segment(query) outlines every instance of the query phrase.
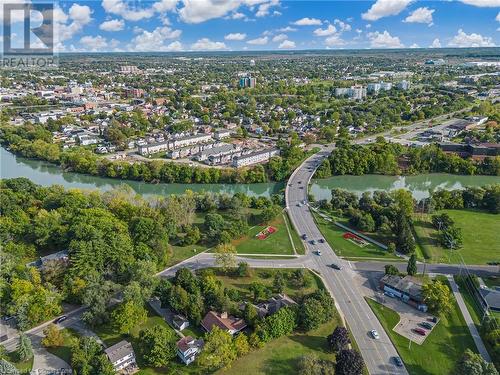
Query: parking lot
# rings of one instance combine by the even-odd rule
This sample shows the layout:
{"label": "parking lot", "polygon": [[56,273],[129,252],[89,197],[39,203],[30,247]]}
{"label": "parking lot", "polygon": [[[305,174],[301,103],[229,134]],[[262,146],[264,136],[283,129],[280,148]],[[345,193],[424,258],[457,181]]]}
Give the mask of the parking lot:
{"label": "parking lot", "polygon": [[[413,342],[421,345],[430,334],[433,331],[419,325],[422,323],[427,321],[434,327],[436,323],[429,322],[434,316],[431,314],[420,311],[396,298],[391,298],[381,293],[377,293],[374,297],[376,301],[397,312],[400,317],[400,322],[392,329],[399,334],[409,339]],[[415,329],[421,329],[426,333],[425,336],[419,334],[413,331]]]}

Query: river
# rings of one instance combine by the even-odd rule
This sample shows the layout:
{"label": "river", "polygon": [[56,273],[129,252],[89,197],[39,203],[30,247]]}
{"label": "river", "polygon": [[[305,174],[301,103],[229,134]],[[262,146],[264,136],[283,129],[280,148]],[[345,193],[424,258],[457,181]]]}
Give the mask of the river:
{"label": "river", "polygon": [[[264,196],[268,197],[284,188],[284,183],[234,184],[150,184],[136,181],[122,180],[87,175],[62,171],[59,167],[46,162],[18,157],[0,147],[0,178],[6,178],[27,177],[35,183],[45,186],[57,184],[67,188],[96,189],[107,191],[122,184],[127,184],[137,193],[146,196],[159,195],[180,194],[188,190],[199,192],[204,191],[223,192],[231,194],[238,192],[242,192],[252,196]],[[312,181],[311,192],[317,200],[331,198],[331,188],[343,188],[360,195],[365,191],[384,190],[392,190],[402,188],[409,189],[415,198],[419,199],[429,196],[429,192],[437,188],[450,189],[458,189],[467,186],[478,186],[495,183],[500,183],[500,176],[461,176],[445,174],[425,174],[421,175],[401,177],[393,176],[370,175],[360,176],[337,176],[326,179]]]}

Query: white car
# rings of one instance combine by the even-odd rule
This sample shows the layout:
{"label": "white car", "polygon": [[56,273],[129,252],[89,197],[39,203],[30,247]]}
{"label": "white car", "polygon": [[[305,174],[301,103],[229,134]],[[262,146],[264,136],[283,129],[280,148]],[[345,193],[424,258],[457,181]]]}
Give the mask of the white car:
{"label": "white car", "polygon": [[316,252],[318,256],[321,256],[321,250],[317,250],[317,252]]}
{"label": "white car", "polygon": [[370,332],[371,336],[375,339],[379,339],[380,337],[377,331],[375,330],[371,330]]}

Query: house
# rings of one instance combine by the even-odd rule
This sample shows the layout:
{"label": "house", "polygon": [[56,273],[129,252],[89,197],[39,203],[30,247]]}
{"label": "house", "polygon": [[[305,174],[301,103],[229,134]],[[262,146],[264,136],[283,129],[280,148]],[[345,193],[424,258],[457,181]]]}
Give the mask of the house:
{"label": "house", "polygon": [[255,164],[267,161],[274,156],[279,155],[279,149],[267,149],[236,157],[232,161],[232,165],[237,168],[241,167]]}
{"label": "house", "polygon": [[482,301],[482,305],[487,308],[493,311],[500,312],[500,290],[498,289],[492,289],[485,286],[478,288],[479,294]]}
{"label": "house", "polygon": [[131,344],[124,340],[123,340],[112,346],[104,350],[105,353],[112,364],[116,372],[123,372],[130,373],[135,372],[138,368],[136,361],[135,354]]}
{"label": "house", "polygon": [[38,269],[43,269],[47,262],[56,262],[65,265],[69,262],[69,255],[68,250],[63,250],[58,252],[50,254],[46,256],[41,257],[37,260],[33,262],[26,264],[27,267],[34,267]]}
{"label": "house", "polygon": [[205,342],[201,339],[194,339],[190,336],[187,336],[180,339],[176,344],[177,348],[177,355],[182,361],[184,364],[188,365],[195,360],[196,356],[201,350]]}
{"label": "house", "polygon": [[213,311],[209,311],[205,316],[201,322],[202,327],[208,332],[212,330],[214,326],[217,326],[223,330],[228,332],[232,335],[236,334],[242,330],[247,327],[247,323],[243,319],[231,316],[229,316],[227,312],[218,313]]}
{"label": "house", "polygon": [[297,305],[297,303],[292,299],[285,294],[279,294],[276,296],[271,297],[268,301],[260,303],[255,306],[257,310],[259,317],[263,318],[267,316],[272,315],[282,308],[284,307]]}
{"label": "house", "polygon": [[421,281],[411,276],[402,277],[397,275],[384,275],[379,282],[379,287],[385,292],[399,298],[404,302],[424,312],[426,312],[428,308],[423,299]]}
{"label": "house", "polygon": [[174,315],[172,319],[172,324],[174,327],[176,329],[180,331],[184,330],[185,329],[189,326],[189,322],[186,317],[185,317],[181,315]]}

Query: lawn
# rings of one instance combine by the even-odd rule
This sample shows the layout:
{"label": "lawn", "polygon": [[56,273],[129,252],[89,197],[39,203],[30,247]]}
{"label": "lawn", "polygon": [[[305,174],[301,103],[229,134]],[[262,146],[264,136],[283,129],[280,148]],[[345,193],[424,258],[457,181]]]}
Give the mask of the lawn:
{"label": "lawn", "polygon": [[[303,245],[295,231],[286,223],[283,215],[280,215],[267,225],[257,225],[251,228],[247,235],[233,241],[233,245],[235,246],[238,253],[245,254],[274,254],[293,255],[294,253],[288,230],[289,227],[293,242],[298,253],[304,254]],[[255,236],[268,226],[272,226],[278,230],[265,239],[261,240]]]}
{"label": "lawn", "polygon": [[15,350],[14,352],[10,352],[6,354],[6,359],[13,364],[18,369],[21,374],[28,374],[32,370],[34,357],[26,361],[22,362],[17,361],[17,354]]}
{"label": "lawn", "polygon": [[361,247],[347,240],[342,237],[346,231],[321,217],[315,213],[313,213],[315,220],[319,227],[321,232],[338,256],[349,258],[378,258],[395,260],[400,259],[392,254],[372,244],[370,244],[364,247]]}
{"label": "lawn", "polygon": [[330,322],[322,325],[318,329],[305,333],[296,333],[273,340],[260,349],[252,352],[234,362],[230,368],[218,371],[217,374],[224,375],[235,375],[250,374],[254,375],[265,374],[296,374],[298,361],[302,355],[314,354],[321,358],[334,361],[335,356],[328,351],[327,346],[326,338],[341,321],[337,318]]}
{"label": "lawn", "polygon": [[447,212],[454,221],[456,226],[462,229],[463,241],[463,247],[459,250],[450,251],[443,248],[439,245],[438,238],[438,233],[431,224],[431,215],[419,215],[415,217],[414,222],[415,233],[417,237],[417,241],[423,251],[425,256],[432,262],[437,263],[460,263],[462,258],[466,264],[485,264],[492,261],[500,261],[500,251],[498,251],[498,234],[500,231],[500,216],[483,211],[471,210],[443,210],[442,212]]}
{"label": "lawn", "polygon": [[415,375],[425,375],[438,374],[440,375],[453,374],[456,366],[466,348],[476,351],[476,348],[458,306],[455,301],[453,310],[448,317],[442,318],[427,339],[425,340],[423,345],[412,343],[409,349],[409,340],[393,331],[393,327],[399,322],[399,315],[394,311],[372,300],[367,298],[368,303],[378,318],[391,339],[404,362],[410,374]]}
{"label": "lawn", "polygon": [[310,277],[310,283],[308,287],[297,287],[290,282],[292,273],[295,269],[281,269],[283,270],[273,269],[253,268],[251,271],[251,275],[247,277],[241,277],[234,275],[224,273],[219,269],[213,269],[218,279],[221,280],[225,287],[230,287],[236,289],[240,294],[241,300],[251,300],[251,294],[249,290],[250,285],[254,282],[260,283],[272,289],[272,287],[274,276],[277,272],[283,272],[286,285],[283,292],[292,298],[296,298],[313,292],[320,288],[323,288],[323,284],[317,275],[308,270],[307,271]]}

